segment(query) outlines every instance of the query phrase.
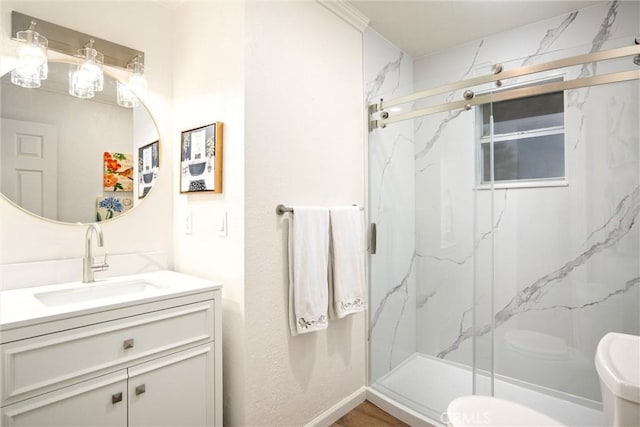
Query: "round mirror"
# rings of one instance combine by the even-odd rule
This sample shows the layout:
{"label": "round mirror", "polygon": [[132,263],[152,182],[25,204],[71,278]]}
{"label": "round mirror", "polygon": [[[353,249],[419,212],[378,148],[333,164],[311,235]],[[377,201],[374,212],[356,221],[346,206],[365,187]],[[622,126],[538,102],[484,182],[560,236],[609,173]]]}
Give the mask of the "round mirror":
{"label": "round mirror", "polygon": [[22,88],[11,83],[10,72],[1,78],[1,91],[0,190],[5,197],[24,210],[47,219],[68,223],[104,221],[118,217],[142,202],[155,183],[159,165],[159,133],[149,111],[139,101],[132,109],[117,104],[117,80],[105,73],[103,90],[90,99],[82,99],[69,95],[69,63],[49,61],[49,77],[36,89]]}

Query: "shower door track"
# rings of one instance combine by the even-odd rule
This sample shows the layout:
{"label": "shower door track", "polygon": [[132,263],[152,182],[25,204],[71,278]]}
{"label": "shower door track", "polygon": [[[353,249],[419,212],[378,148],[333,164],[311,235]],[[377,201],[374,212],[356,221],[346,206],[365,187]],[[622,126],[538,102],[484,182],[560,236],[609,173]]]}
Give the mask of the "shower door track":
{"label": "shower door track", "polygon": [[539,64],[530,65],[503,72],[501,64],[494,65],[494,73],[456,82],[386,101],[382,100],[378,103],[369,106],[369,130],[386,127],[386,125],[432,114],[462,108],[468,110],[475,105],[508,100],[579,88],[640,79],[640,69],[595,76],[516,89],[506,90],[496,93],[487,93],[476,97],[472,91],[468,89],[464,92],[464,99],[420,109],[392,116],[384,109],[463,88],[469,88],[482,84],[500,81],[509,78],[523,76],[545,71],[549,71],[573,66],[635,55],[640,58],[640,45],[636,45],[585,54]]}

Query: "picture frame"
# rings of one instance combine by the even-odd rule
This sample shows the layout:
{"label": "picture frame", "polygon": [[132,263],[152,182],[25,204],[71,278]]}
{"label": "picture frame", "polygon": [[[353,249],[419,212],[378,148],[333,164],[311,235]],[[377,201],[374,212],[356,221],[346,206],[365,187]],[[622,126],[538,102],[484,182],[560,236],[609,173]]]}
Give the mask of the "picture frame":
{"label": "picture frame", "polygon": [[223,147],[223,122],[214,122],[214,123],[181,132],[180,193],[204,192],[222,193],[223,189],[222,185]]}
{"label": "picture frame", "polygon": [[96,222],[102,222],[116,217],[130,210],[133,206],[133,201],[131,197],[119,195],[115,195],[98,196],[96,199]]}
{"label": "picture frame", "polygon": [[158,140],[138,148],[138,199],[144,198],[152,188],[157,178],[159,167],[159,141]]}
{"label": "picture frame", "polygon": [[103,191],[108,192],[132,192],[134,179],[133,176],[133,155],[128,153],[111,152],[105,151],[103,154],[104,172],[103,181]]}

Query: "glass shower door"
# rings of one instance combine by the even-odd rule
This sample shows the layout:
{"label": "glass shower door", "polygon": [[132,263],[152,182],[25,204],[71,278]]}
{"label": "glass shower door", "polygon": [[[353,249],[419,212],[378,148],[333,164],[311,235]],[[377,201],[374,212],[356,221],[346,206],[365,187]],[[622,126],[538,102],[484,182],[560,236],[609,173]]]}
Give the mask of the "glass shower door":
{"label": "glass shower door", "polygon": [[[603,335],[612,331],[640,335],[640,235],[637,224],[640,207],[640,144],[638,127],[640,82],[633,80],[550,93],[545,95],[491,104],[491,115],[494,125],[484,148],[478,149],[479,187],[476,196],[476,240],[486,237],[487,245],[478,245],[475,274],[475,388],[477,394],[491,395],[523,404],[570,425],[603,425],[599,379],[594,364],[595,348]],[[545,84],[598,74],[612,73],[631,69],[635,66],[629,58],[579,66],[505,82],[494,94],[509,88]],[[506,69],[517,68],[526,58],[505,65]],[[484,166],[492,163],[493,177],[489,177]],[[556,56],[570,56],[573,52],[552,52]],[[555,58],[537,58],[542,63]],[[478,122],[488,123],[477,113]]]}
{"label": "glass shower door", "polygon": [[[496,202],[501,199],[499,193],[504,192],[504,210],[497,209],[494,220],[500,218],[500,228],[495,234],[495,316],[494,364],[496,381],[495,396],[540,406],[535,408],[563,422],[584,425],[598,425],[602,423],[600,387],[594,364],[595,347],[604,334],[613,331],[639,335],[640,235],[636,224],[640,210],[640,145],[637,128],[639,81],[634,80],[560,92],[563,123],[546,123],[545,130],[561,128],[561,133],[543,132],[546,148],[536,146],[528,155],[539,164],[535,170],[554,171],[559,169],[553,162],[562,159],[564,174],[552,173],[543,179],[532,179],[528,186],[506,186],[505,190],[496,190]],[[600,74],[630,69],[633,65],[629,58],[599,63],[592,70]],[[519,145],[515,166],[526,171],[531,169],[531,162],[521,153],[532,140]],[[562,79],[574,78],[591,69],[580,66],[563,70]],[[561,143],[562,150],[553,147]]]}

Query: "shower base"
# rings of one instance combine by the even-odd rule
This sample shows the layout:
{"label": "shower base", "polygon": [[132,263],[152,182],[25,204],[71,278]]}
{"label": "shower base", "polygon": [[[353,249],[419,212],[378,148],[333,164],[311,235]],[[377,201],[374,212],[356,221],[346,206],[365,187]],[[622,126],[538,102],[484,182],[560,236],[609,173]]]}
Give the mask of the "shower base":
{"label": "shower base", "polygon": [[[421,354],[415,353],[401,364],[371,385],[372,389],[402,405],[407,407],[435,421],[443,422],[442,414],[446,411],[449,402],[458,397],[471,394],[472,372],[468,367]],[[502,377],[495,376],[495,396],[522,404],[551,417],[568,426],[601,426],[605,424],[603,412],[599,403],[553,390]],[[480,394],[490,394],[490,377],[480,373],[477,377],[477,388]]]}

